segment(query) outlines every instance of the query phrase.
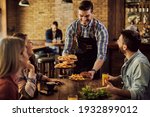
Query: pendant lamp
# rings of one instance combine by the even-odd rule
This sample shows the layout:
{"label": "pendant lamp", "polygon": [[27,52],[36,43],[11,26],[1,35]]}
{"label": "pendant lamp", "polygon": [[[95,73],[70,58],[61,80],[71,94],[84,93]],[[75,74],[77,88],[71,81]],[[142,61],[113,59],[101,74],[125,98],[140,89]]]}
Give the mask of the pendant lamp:
{"label": "pendant lamp", "polygon": [[29,1],[27,0],[22,0],[19,2],[19,6],[29,6]]}

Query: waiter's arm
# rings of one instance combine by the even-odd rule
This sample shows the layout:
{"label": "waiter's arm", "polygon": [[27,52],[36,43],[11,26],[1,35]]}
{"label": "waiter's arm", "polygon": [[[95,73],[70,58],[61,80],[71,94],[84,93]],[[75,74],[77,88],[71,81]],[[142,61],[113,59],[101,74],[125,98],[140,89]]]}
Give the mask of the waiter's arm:
{"label": "waiter's arm", "polygon": [[108,34],[107,30],[104,25],[100,24],[98,24],[96,32],[97,47],[97,58],[91,70],[92,71],[89,71],[92,75],[91,79],[92,77],[93,79],[94,74],[101,68],[106,58],[107,49],[108,41]]}
{"label": "waiter's arm", "polygon": [[101,68],[106,58],[107,49],[108,41],[108,34],[107,30],[104,25],[101,24],[101,26],[99,23],[96,34],[97,46],[97,58],[94,64],[93,69],[95,69],[97,71]]}
{"label": "waiter's arm", "polygon": [[73,44],[74,30],[73,26],[71,25],[67,28],[66,35],[65,44],[64,49],[62,53],[62,55],[69,54],[71,53],[72,46]]}
{"label": "waiter's arm", "polygon": [[93,68],[91,68],[97,71],[101,68],[104,62],[105,61],[101,59],[97,59],[94,64]]}
{"label": "waiter's arm", "polygon": [[104,62],[105,61],[101,59],[97,59],[94,64],[93,69],[92,67],[91,71],[88,72],[91,73],[91,79],[93,79],[94,75],[102,66]]}

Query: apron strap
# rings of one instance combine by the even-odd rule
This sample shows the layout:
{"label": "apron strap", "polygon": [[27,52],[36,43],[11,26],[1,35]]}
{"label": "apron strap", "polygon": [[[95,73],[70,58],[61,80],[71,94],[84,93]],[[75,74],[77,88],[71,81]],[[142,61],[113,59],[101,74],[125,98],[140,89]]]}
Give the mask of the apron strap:
{"label": "apron strap", "polygon": [[[90,33],[91,31],[92,33],[92,35],[89,35],[93,38],[95,36],[96,28],[96,21],[93,17],[93,23],[91,29]],[[76,36],[77,38],[81,36],[81,27],[80,22],[77,22],[77,26],[75,38]]]}
{"label": "apron strap", "polygon": [[77,31],[76,35],[77,39],[81,34],[81,26],[79,22],[77,22],[77,28],[76,32]]}
{"label": "apron strap", "polygon": [[92,24],[90,32],[93,32],[89,34],[91,34],[90,37],[94,38],[95,37],[96,27],[96,21],[97,20],[93,19],[93,24]]}

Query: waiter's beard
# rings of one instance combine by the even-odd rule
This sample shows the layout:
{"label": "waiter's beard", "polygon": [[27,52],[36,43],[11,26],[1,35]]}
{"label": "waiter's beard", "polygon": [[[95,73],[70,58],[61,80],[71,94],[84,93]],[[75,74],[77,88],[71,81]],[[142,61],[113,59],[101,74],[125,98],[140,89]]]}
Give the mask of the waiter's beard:
{"label": "waiter's beard", "polygon": [[87,20],[83,22],[82,20],[80,21],[83,26],[87,26],[90,22],[92,20]]}

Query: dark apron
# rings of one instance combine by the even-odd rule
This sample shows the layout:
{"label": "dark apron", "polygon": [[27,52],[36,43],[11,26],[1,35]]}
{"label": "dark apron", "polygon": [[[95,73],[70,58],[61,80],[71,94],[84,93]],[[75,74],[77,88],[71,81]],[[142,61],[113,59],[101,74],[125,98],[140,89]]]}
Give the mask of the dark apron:
{"label": "dark apron", "polygon": [[[86,38],[78,36],[77,38],[78,44],[78,50],[77,48],[76,53],[78,60],[76,63],[76,68],[75,66],[74,72],[78,74],[84,71],[90,71],[92,68],[96,60],[97,56],[97,42],[95,37]],[[94,79],[99,79],[100,77],[100,73],[99,71],[94,75]]]}

